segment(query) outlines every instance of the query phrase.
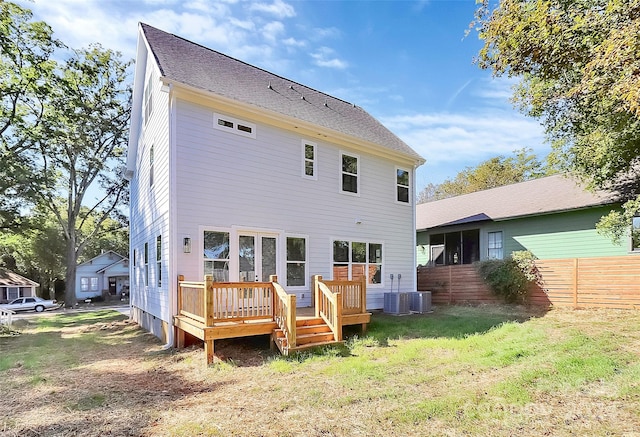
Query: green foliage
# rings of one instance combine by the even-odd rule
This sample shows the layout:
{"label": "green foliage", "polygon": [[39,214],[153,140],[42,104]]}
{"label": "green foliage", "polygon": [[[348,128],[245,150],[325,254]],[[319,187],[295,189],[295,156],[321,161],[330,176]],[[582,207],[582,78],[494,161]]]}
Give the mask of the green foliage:
{"label": "green foliage", "polygon": [[[513,100],[526,114],[541,119],[553,148],[552,160],[566,170],[587,181],[592,188],[609,189],[620,192],[623,201],[638,199],[640,152],[640,100],[638,96],[640,79],[640,0],[582,0],[569,2],[562,0],[503,0],[491,11],[488,0],[483,0],[477,14],[476,24],[484,44],[477,59],[481,67],[493,70],[494,74],[520,78]],[[623,216],[613,214],[602,223],[602,229],[615,239],[620,237],[629,228],[629,207]]]}
{"label": "green foliage", "polygon": [[552,174],[556,171],[552,167],[540,161],[530,149],[523,148],[515,151],[513,156],[508,157],[502,156],[495,157],[482,162],[477,167],[468,167],[456,175],[454,179],[447,179],[441,185],[429,184],[418,194],[418,203],[422,203],[461,195],[533,179]]}
{"label": "green foliage", "polygon": [[481,261],[475,264],[478,272],[494,294],[503,298],[506,302],[511,303],[519,302],[523,301],[527,291],[528,278],[513,258],[501,260],[495,259]]}

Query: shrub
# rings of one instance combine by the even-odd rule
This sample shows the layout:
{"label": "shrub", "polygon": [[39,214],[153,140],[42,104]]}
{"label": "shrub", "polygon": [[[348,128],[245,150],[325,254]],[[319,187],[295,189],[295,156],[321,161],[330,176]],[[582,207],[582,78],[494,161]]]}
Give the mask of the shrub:
{"label": "shrub", "polygon": [[527,290],[528,279],[516,260],[509,258],[510,259],[500,260],[495,259],[482,261],[476,263],[476,269],[485,282],[494,294],[502,298],[509,303],[513,303],[524,300]]}

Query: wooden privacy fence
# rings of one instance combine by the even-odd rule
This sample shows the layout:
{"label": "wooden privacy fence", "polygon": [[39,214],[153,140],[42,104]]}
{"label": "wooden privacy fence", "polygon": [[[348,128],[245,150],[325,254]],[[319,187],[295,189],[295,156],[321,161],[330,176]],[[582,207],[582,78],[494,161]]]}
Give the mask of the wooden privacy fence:
{"label": "wooden privacy fence", "polygon": [[[541,284],[531,284],[528,296],[528,303],[546,306],[551,305],[577,308],[586,307],[597,307],[627,309],[640,309],[640,256],[630,256],[569,259],[536,260],[535,264],[541,276]],[[422,267],[418,269],[418,290],[432,290],[432,302],[436,304],[441,303],[470,303],[477,304],[502,302],[491,293],[472,265],[454,265],[452,266]]]}

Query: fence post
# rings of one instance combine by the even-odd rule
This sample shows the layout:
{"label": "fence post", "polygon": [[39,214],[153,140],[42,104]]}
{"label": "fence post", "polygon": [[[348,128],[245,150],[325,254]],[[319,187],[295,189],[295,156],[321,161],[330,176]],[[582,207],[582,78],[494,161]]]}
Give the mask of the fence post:
{"label": "fence post", "polygon": [[[211,275],[205,275],[204,300],[204,317],[206,321],[206,326],[210,327],[214,325],[214,310],[213,287],[213,280]],[[212,355],[213,353],[213,343],[211,346]]]}
{"label": "fence post", "polygon": [[287,319],[288,339],[288,343],[289,348],[295,348],[296,344],[296,295],[287,295]]}
{"label": "fence post", "polygon": [[320,275],[312,275],[312,279],[313,295],[314,303],[313,301],[315,317],[318,318],[320,317],[320,312],[319,305],[318,305],[320,301],[319,290],[319,284],[322,280],[322,276]]}
{"label": "fence post", "polygon": [[177,304],[178,302],[177,314],[180,315],[182,308],[183,304],[182,299],[182,289],[181,282],[184,281],[184,275],[178,275],[177,294]]}
{"label": "fence post", "polygon": [[366,296],[367,280],[365,276],[361,276],[360,293],[360,313],[365,313],[367,308],[366,301]]}
{"label": "fence post", "polygon": [[579,259],[575,257],[574,261],[573,270],[573,297],[574,309],[578,309],[578,277]]}

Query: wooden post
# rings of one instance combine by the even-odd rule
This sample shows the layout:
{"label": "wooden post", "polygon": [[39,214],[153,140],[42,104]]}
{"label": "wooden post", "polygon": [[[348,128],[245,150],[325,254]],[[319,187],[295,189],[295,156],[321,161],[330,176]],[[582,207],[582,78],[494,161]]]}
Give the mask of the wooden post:
{"label": "wooden post", "polygon": [[181,281],[184,281],[184,275],[178,275],[177,297],[177,306],[178,306],[177,310],[177,314],[180,315],[182,308],[182,290]]}
{"label": "wooden post", "polygon": [[334,337],[335,341],[342,341],[342,321],[343,301],[343,297],[341,292],[337,292],[335,295],[336,299],[336,309],[334,318],[334,322],[335,330]]}
{"label": "wooden post", "polygon": [[294,348],[296,345],[296,295],[287,295],[287,324],[289,348]]}
{"label": "wooden post", "polygon": [[362,278],[361,276],[360,293],[360,302],[361,304],[360,309],[360,313],[366,313],[367,308],[366,305],[366,295],[367,281],[365,276],[363,276]]}
{"label": "wooden post", "polygon": [[573,297],[574,309],[578,309],[578,272],[579,262],[578,258],[574,258],[573,273]]}
{"label": "wooden post", "polygon": [[207,365],[213,364],[214,360],[214,340],[204,340],[205,356],[206,354]]}
{"label": "wooden post", "polygon": [[322,280],[322,275],[312,275],[312,281],[313,293],[312,291],[315,317],[318,318],[320,317],[320,310],[318,304],[320,302],[319,289],[319,284]]}
{"label": "wooden post", "polygon": [[210,327],[214,326],[214,308],[213,289],[212,282],[213,284],[212,275],[206,275],[204,279],[205,279],[204,295],[204,317],[206,321],[206,326]]}
{"label": "wooden post", "polygon": [[185,347],[185,332],[181,329],[176,327],[175,329],[176,341],[176,346],[179,350]]}

